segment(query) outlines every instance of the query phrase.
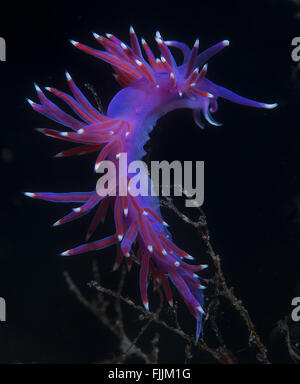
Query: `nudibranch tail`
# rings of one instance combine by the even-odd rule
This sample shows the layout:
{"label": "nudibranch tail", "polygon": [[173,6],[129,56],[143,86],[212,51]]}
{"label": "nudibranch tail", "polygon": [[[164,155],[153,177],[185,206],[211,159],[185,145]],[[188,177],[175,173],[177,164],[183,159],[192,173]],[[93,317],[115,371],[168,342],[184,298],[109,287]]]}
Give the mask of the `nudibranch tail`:
{"label": "nudibranch tail", "polygon": [[[99,151],[95,164],[95,170],[99,170],[104,160],[111,160],[118,168],[118,160],[123,153],[127,154],[127,169],[130,161],[141,159],[145,153],[143,147],[150,131],[159,117],[167,112],[177,108],[188,108],[192,110],[195,122],[202,128],[201,115],[211,124],[219,125],[211,116],[218,108],[217,99],[221,97],[243,105],[261,108],[273,108],[277,104],[266,104],[246,99],[211,82],[206,77],[208,60],[230,44],[226,39],[198,55],[199,42],[197,38],[191,50],[186,44],[175,41],[165,41],[158,31],[155,37],[160,54],[158,59],[145,40],[141,38],[141,47],[132,26],[130,32],[130,46],[109,33],[104,37],[94,33],[95,38],[106,51],[95,49],[74,41],[70,41],[75,47],[108,63],[113,67],[115,78],[123,88],[111,101],[106,115],[97,110],[87,99],[79,89],[67,71],[66,76],[72,95],[48,86],[46,90],[66,103],[72,110],[76,117],[67,113],[54,104],[36,84],[35,86],[40,104],[28,100],[32,108],[70,130],[64,131],[43,128],[38,131],[50,137],[80,144],[79,146],[59,153],[55,157],[78,155]],[[53,225],[57,226],[77,219],[96,209],[95,213],[86,236],[87,242],[95,231],[100,222],[103,223],[109,207],[113,208],[116,230],[114,234],[103,239],[87,243],[63,252],[63,256],[76,255],[91,251],[97,251],[113,245],[117,246],[117,256],[113,267],[116,271],[124,258],[129,270],[132,263],[131,250],[136,242],[138,246],[137,254],[140,261],[140,273],[139,280],[141,296],[145,309],[149,310],[148,292],[149,276],[153,275],[154,283],[162,286],[169,304],[173,305],[172,291],[169,282],[175,286],[183,298],[188,308],[197,321],[196,343],[200,335],[202,318],[204,314],[202,290],[206,287],[201,285],[197,273],[206,268],[206,265],[194,265],[187,263],[194,258],[174,244],[167,225],[161,215],[158,197],[133,196],[128,187],[131,177],[124,176],[121,169],[118,169],[119,177],[113,175],[109,181],[112,186],[108,195],[103,194],[104,186],[98,187],[96,191],[64,193],[24,193],[29,197],[55,202],[82,203]],[[183,63],[178,66],[169,48],[174,47],[183,52]],[[118,194],[119,188],[127,193]]]}

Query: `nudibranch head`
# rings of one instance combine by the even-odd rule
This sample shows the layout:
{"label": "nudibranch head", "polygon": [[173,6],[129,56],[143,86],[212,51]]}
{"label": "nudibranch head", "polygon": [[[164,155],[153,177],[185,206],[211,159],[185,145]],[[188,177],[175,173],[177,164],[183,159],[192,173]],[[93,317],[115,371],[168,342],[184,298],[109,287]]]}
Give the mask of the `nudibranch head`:
{"label": "nudibranch head", "polygon": [[[143,37],[141,43],[147,58],[144,57],[134,29],[130,26],[131,47],[118,39],[113,34],[108,34],[104,37],[94,33],[96,40],[105,48],[107,52],[94,49],[72,40],[71,43],[78,48],[111,64],[115,71],[114,78],[124,87],[135,85],[137,90],[143,88],[146,93],[156,96],[159,104],[170,105],[165,109],[186,108],[192,109],[195,123],[203,129],[203,125],[200,118],[202,114],[211,125],[222,125],[213,120],[211,113],[217,112],[218,105],[216,100],[220,97],[227,99],[235,103],[253,107],[271,109],[277,106],[277,104],[268,104],[250,100],[211,82],[206,78],[207,68],[207,62],[215,55],[229,45],[229,40],[224,40],[198,54],[199,40],[197,38],[191,50],[185,43],[174,41],[165,41],[159,32],[156,32],[155,38],[160,54],[157,59]],[[178,66],[169,48],[173,47],[179,49],[183,55],[183,63]],[[159,107],[153,103],[153,109]]]}

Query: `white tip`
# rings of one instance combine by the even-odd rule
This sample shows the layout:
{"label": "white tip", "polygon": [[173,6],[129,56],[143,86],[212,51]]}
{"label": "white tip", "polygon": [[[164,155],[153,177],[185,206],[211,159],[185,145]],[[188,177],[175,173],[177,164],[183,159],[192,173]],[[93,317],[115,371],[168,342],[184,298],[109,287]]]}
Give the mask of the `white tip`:
{"label": "white tip", "polygon": [[117,160],[120,156],[120,153],[117,153],[119,154],[115,154],[117,155],[115,156]]}
{"label": "white tip", "polygon": [[77,133],[79,134],[83,134],[84,132],[84,128],[82,128],[78,130]]}
{"label": "white tip", "polygon": [[24,195],[28,197],[32,197],[31,198],[35,197],[35,193],[28,192],[24,192]]}
{"label": "white tip", "polygon": [[56,221],[53,225],[53,227],[60,225],[60,220]]}
{"label": "white tip", "polygon": [[142,66],[142,62],[138,60],[135,60],[135,61],[138,66]]}
{"label": "white tip", "polygon": [[187,255],[185,258],[185,259],[190,260],[194,260],[194,257],[188,254]]}
{"label": "white tip", "polygon": [[128,48],[125,43],[121,42],[121,45],[122,49],[127,50]]}
{"label": "white tip", "polygon": [[179,261],[175,261],[174,264],[175,267],[179,267],[180,266],[180,262]]}
{"label": "white tip", "polygon": [[207,97],[208,95],[208,98],[214,98],[214,95],[210,93],[208,93]]}
{"label": "white tip", "polygon": [[42,92],[39,86],[35,83],[34,82],[34,86],[37,92]]}
{"label": "white tip", "polygon": [[153,248],[152,245],[148,245],[150,246],[147,246],[147,249],[150,250],[148,251],[152,253],[153,252]]}
{"label": "white tip", "polygon": [[69,250],[66,251],[61,253],[60,255],[62,256],[66,256],[70,255]]}
{"label": "white tip", "polygon": [[126,132],[125,134],[126,138],[130,133],[131,132]]}
{"label": "white tip", "polygon": [[161,38],[161,35],[159,31],[156,31],[156,37]]}
{"label": "white tip", "polygon": [[106,33],[107,38],[111,38],[112,36],[112,34]]}
{"label": "white tip", "polygon": [[146,43],[145,39],[143,38],[141,38],[141,41],[144,46]]}
{"label": "white tip", "polygon": [[135,33],[134,29],[131,25],[130,28],[130,33]]}
{"label": "white tip", "polygon": [[118,236],[118,240],[121,241],[123,239],[123,235],[119,234]]}
{"label": "white tip", "polygon": [[170,225],[164,221],[163,220],[163,225],[167,227]]}
{"label": "white tip", "polygon": [[128,208],[125,208],[124,211],[124,215],[127,216],[128,214]]}
{"label": "white tip", "polygon": [[201,285],[200,285],[199,288],[203,290],[204,290],[208,287]]}
{"label": "white tip", "polygon": [[36,103],[31,100],[28,98],[25,100],[32,106],[36,104]]}
{"label": "white tip", "polygon": [[149,311],[149,303],[147,302],[145,302],[143,303],[146,310],[147,311]]}
{"label": "white tip", "polygon": [[173,72],[170,73],[170,78],[173,79],[175,78],[175,76]]}
{"label": "white tip", "polygon": [[162,56],[161,55],[161,60],[164,64],[166,61],[166,59]]}
{"label": "white tip", "polygon": [[70,75],[66,70],[65,74],[68,81],[71,80],[71,76]]}
{"label": "white tip", "polygon": [[99,34],[92,32],[94,33],[92,33],[95,38],[98,39],[101,37],[98,35]]}
{"label": "white tip", "polygon": [[197,311],[198,311],[202,314],[204,315],[205,313],[202,307],[200,305],[196,307]]}
{"label": "white tip", "polygon": [[201,264],[202,270],[203,270],[209,267],[208,266],[207,264],[203,264],[202,266]]}
{"label": "white tip", "polygon": [[52,88],[50,87],[45,87],[45,90],[50,91],[51,91]]}
{"label": "white tip", "polygon": [[166,256],[167,254],[166,250],[164,248],[162,251],[162,254]]}
{"label": "white tip", "polygon": [[172,307],[173,307],[173,300],[168,300],[169,305]]}
{"label": "white tip", "polygon": [[60,132],[60,135],[65,137],[68,136],[68,132]]}
{"label": "white tip", "polygon": [[278,105],[278,103],[275,103],[271,104],[264,104],[264,108],[268,109],[272,109],[277,107]]}
{"label": "white tip", "polygon": [[73,208],[73,211],[77,213],[81,211],[81,208],[79,207],[75,208]]}
{"label": "white tip", "polygon": [[223,40],[222,42],[224,46],[229,46],[230,43],[229,40]]}
{"label": "white tip", "polygon": [[197,48],[199,47],[199,38],[197,38],[194,44],[194,47]]}
{"label": "white tip", "polygon": [[160,88],[160,85],[158,84],[157,83],[156,88]]}
{"label": "white tip", "polygon": [[70,43],[75,46],[77,46],[79,43],[73,40],[70,40]]}
{"label": "white tip", "polygon": [[143,215],[148,215],[148,212],[144,210],[143,211]]}

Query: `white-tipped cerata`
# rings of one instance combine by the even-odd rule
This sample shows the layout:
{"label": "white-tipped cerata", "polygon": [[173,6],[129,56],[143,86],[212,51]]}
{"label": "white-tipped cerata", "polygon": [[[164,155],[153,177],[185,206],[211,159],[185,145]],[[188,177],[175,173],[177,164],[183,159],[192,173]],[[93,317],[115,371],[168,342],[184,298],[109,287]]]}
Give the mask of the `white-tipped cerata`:
{"label": "white-tipped cerata", "polygon": [[59,255],[64,256],[69,256],[70,255],[70,251],[68,250],[63,252]]}
{"label": "white-tipped cerata", "polygon": [[92,33],[95,39],[99,39],[100,38],[100,34],[99,36],[98,34],[93,32],[94,33]]}
{"label": "white-tipped cerata", "polygon": [[223,40],[222,42],[224,46],[225,47],[230,45],[230,41],[228,40]]}
{"label": "white-tipped cerata", "polygon": [[79,43],[77,41],[71,40],[70,39],[70,43],[76,47]]}
{"label": "white-tipped cerata", "polygon": [[205,313],[202,307],[200,305],[196,307],[197,311],[200,312],[203,316]]}
{"label": "white-tipped cerata", "polygon": [[35,197],[35,193],[28,192],[24,192],[24,195],[28,197],[34,198]]}
{"label": "white-tipped cerata", "polygon": [[149,251],[150,252],[152,253],[153,252],[153,248],[152,245],[148,245],[147,248]]}
{"label": "white-tipped cerata", "polygon": [[278,105],[278,103],[275,103],[271,104],[264,104],[264,108],[268,109],[272,109],[277,107]]}
{"label": "white-tipped cerata", "polygon": [[34,86],[35,88],[38,93],[41,92],[42,92],[39,86],[35,83],[34,82]]}
{"label": "white-tipped cerata", "polygon": [[34,107],[33,106],[37,104],[28,98],[26,98],[26,100],[30,105],[30,106]]}
{"label": "white-tipped cerata", "polygon": [[65,75],[67,80],[70,81],[71,80],[71,76],[70,75],[66,70]]}

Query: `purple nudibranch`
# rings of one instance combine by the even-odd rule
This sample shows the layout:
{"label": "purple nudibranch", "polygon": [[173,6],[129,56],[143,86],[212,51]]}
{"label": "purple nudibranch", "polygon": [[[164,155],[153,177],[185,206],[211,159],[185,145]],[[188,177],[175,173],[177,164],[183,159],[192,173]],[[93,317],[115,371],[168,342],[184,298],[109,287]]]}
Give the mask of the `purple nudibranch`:
{"label": "purple nudibranch", "polygon": [[[225,40],[198,54],[199,42],[198,38],[192,48],[181,42],[164,40],[158,31],[155,38],[161,56],[157,59],[143,37],[140,44],[132,27],[130,27],[130,46],[109,33],[105,37],[93,34],[97,41],[106,50],[98,50],[74,41],[70,42],[77,48],[110,64],[114,70],[114,76],[122,88],[113,98],[105,115],[94,108],[73,81],[69,73],[65,75],[73,96],[50,87],[45,89],[64,101],[77,114],[76,118],[65,112],[48,99],[39,87],[35,85],[40,104],[27,99],[33,109],[69,129],[63,132],[50,129],[38,129],[42,133],[51,137],[77,143],[82,145],[59,153],[55,157],[63,157],[98,152],[95,168],[104,160],[111,160],[118,166],[117,158],[119,153],[127,153],[128,162],[141,159],[145,154],[143,147],[158,119],[168,112],[178,108],[188,108],[192,110],[195,123],[202,128],[203,124],[200,119],[202,115],[211,125],[220,125],[211,117],[218,107],[217,101],[219,97],[245,106],[272,109],[278,104],[268,104],[250,100],[211,82],[206,77],[208,60],[229,45],[229,41]],[[197,272],[207,267],[206,265],[193,265],[186,262],[193,258],[173,243],[171,235],[161,215],[158,197],[150,196],[114,196],[100,196],[95,190],[88,192],[54,193],[37,193],[25,192],[26,196],[55,202],[82,203],[53,225],[60,225],[81,217],[97,207],[96,212],[87,233],[87,242],[99,223],[103,222],[109,205],[113,207],[116,229],[114,234],[103,239],[87,243],[63,252],[62,256],[75,255],[90,251],[100,250],[114,244],[117,246],[117,255],[113,270],[118,268],[124,257],[129,268],[132,262],[130,251],[134,243],[138,243],[138,255],[140,262],[140,274],[139,278],[141,295],[145,310],[149,309],[147,291],[150,271],[157,285],[161,284],[165,292],[168,303],[173,306],[172,292],[169,281],[175,286],[183,298],[188,308],[197,321],[196,343],[200,335],[202,318],[204,314],[202,290],[206,288],[200,284]],[[183,64],[177,65],[169,47],[179,49],[183,55]],[[129,180],[120,180],[126,185]],[[116,178],[116,185],[121,181]]]}

